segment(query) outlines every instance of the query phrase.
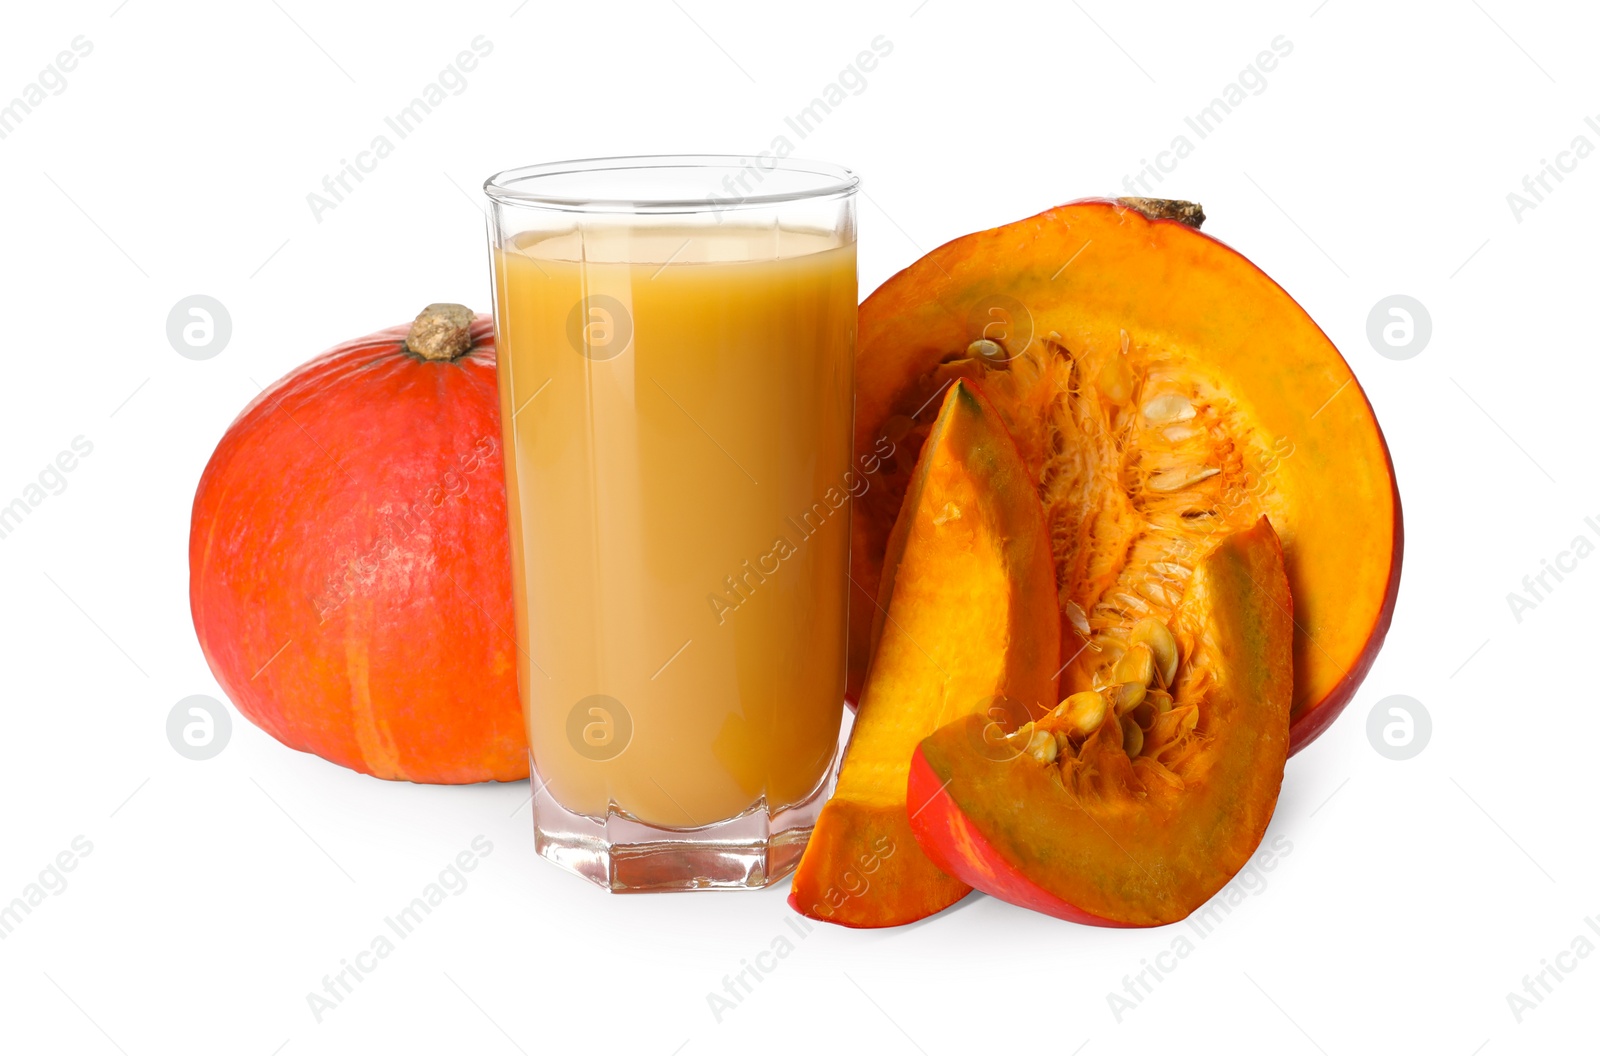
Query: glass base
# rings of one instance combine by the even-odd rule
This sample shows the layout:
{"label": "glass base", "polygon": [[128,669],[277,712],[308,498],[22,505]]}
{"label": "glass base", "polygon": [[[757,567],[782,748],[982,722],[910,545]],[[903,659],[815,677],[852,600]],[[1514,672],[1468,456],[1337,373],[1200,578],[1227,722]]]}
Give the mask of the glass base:
{"label": "glass base", "polygon": [[743,814],[723,822],[692,829],[669,829],[643,823],[613,808],[603,818],[570,812],[554,800],[531,759],[531,780],[538,791],[532,801],[537,852],[564,869],[614,893],[763,888],[784,878],[795,869],[820,811],[832,791],[836,767],[830,765],[821,784],[801,802],[773,810],[764,798]]}

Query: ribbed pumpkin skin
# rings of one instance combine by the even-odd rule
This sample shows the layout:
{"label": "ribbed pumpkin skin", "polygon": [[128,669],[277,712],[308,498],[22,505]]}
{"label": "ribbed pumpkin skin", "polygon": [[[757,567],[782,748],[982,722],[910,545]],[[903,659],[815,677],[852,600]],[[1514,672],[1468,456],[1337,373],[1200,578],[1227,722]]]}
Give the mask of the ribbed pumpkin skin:
{"label": "ribbed pumpkin skin", "polygon": [[213,673],[241,714],[288,746],[380,778],[451,784],[527,778],[527,748],[517,693],[513,607],[492,320],[481,314],[472,323],[473,348],[456,360],[429,362],[403,349],[408,326],[393,327],[334,348],[267,388],[229,427],[201,476],[191,516],[190,603],[197,636]]}

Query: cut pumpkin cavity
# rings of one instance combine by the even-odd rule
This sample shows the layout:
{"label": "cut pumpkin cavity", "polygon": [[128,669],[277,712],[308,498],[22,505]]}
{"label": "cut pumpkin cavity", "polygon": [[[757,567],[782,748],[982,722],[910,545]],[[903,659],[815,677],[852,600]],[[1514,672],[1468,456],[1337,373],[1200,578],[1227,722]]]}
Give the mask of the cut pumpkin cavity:
{"label": "cut pumpkin cavity", "polygon": [[[981,389],[1003,419],[1028,467],[1051,537],[1062,626],[1061,696],[1096,687],[1120,660],[1140,619],[1169,621],[1198,563],[1221,539],[1267,516],[1281,539],[1296,609],[1291,752],[1315,738],[1350,699],[1384,640],[1398,588],[1402,540],[1400,503],[1387,448],[1369,403],[1337,349],[1290,295],[1236,251],[1193,228],[1199,212],[1165,203],[1090,200],[949,242],[888,280],[862,305],[858,348],[857,451],[866,451],[887,434],[903,452],[920,448],[941,388],[964,378]],[[882,483],[858,500],[853,522],[850,687],[859,692],[876,633],[873,609],[886,543],[912,469],[905,460],[890,459]]]}

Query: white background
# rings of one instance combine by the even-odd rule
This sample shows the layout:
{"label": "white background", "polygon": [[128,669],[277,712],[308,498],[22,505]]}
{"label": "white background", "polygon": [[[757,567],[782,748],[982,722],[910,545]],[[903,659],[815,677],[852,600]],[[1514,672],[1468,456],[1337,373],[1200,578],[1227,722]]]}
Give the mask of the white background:
{"label": "white background", "polygon": [[[0,44],[0,102],[21,90],[80,34],[94,49],[1,143],[0,506],[18,496],[80,434],[94,450],[0,547],[4,632],[0,903],[14,898],[78,835],[94,849],[0,945],[0,1050],[89,1053],[611,1052],[963,1052],[1024,1045],[1053,1053],[1196,1051],[1503,1053],[1593,1050],[1600,956],[1587,958],[1518,1023],[1506,999],[1600,914],[1591,755],[1600,733],[1591,663],[1600,560],[1584,561],[1518,622],[1505,596],[1582,533],[1596,539],[1594,286],[1600,161],[1586,158],[1534,208],[1515,216],[1506,195],[1570,144],[1600,107],[1592,9],[1505,1],[1244,3],[1200,17],[1189,4],[813,3],[782,12],[720,0],[582,6],[541,0],[438,4],[100,2],[10,5]],[[1293,846],[1256,890],[1118,1022],[1106,998],[1185,930],[1095,931],[979,897],[914,928],[864,934],[819,926],[719,1024],[706,997],[787,930],[786,887],[748,895],[610,898],[534,857],[525,784],[446,788],[384,783],[287,750],[241,719],[220,756],[194,763],[169,746],[164,722],[179,698],[221,694],[196,647],[187,606],[186,530],[197,475],[232,417],[264,385],[335,342],[407,320],[429,300],[489,306],[479,185],[490,172],[530,161],[624,153],[763,150],[785,133],[796,151],[860,171],[862,293],[940,242],[1084,195],[1112,194],[1281,34],[1294,50],[1158,188],[1205,204],[1209,231],[1239,248],[1288,288],[1345,352],[1386,428],[1404,498],[1408,548],[1389,644],[1344,718],[1291,764],[1271,832]],[[305,1000],[480,833],[494,848],[455,895],[318,1024]],[[315,220],[306,199],[481,33],[494,51],[344,202]],[[1418,298],[1432,317],[1432,340],[1411,360],[1382,358],[1365,336],[1368,311],[1395,292]],[[165,337],[168,310],[198,292],[227,306],[234,335],[214,360],[182,359]],[[1417,697],[1433,717],[1432,739],[1413,760],[1389,761],[1368,742],[1367,713],[1395,693]],[[803,142],[785,125],[881,34],[894,50]]]}

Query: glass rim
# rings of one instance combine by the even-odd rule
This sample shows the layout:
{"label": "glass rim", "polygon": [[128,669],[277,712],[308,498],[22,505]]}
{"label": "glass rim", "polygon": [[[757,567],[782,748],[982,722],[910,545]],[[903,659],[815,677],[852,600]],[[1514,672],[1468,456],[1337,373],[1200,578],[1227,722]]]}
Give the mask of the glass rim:
{"label": "glass rim", "polygon": [[[487,178],[482,191],[496,204],[586,212],[647,213],[651,212],[723,210],[843,197],[856,193],[860,177],[847,167],[809,159],[707,154],[679,155],[636,155],[553,161],[504,170]],[[632,170],[671,170],[694,169],[790,173],[819,177],[815,185],[781,192],[677,197],[642,195],[627,197],[597,197],[545,193],[517,186],[547,177]]]}

